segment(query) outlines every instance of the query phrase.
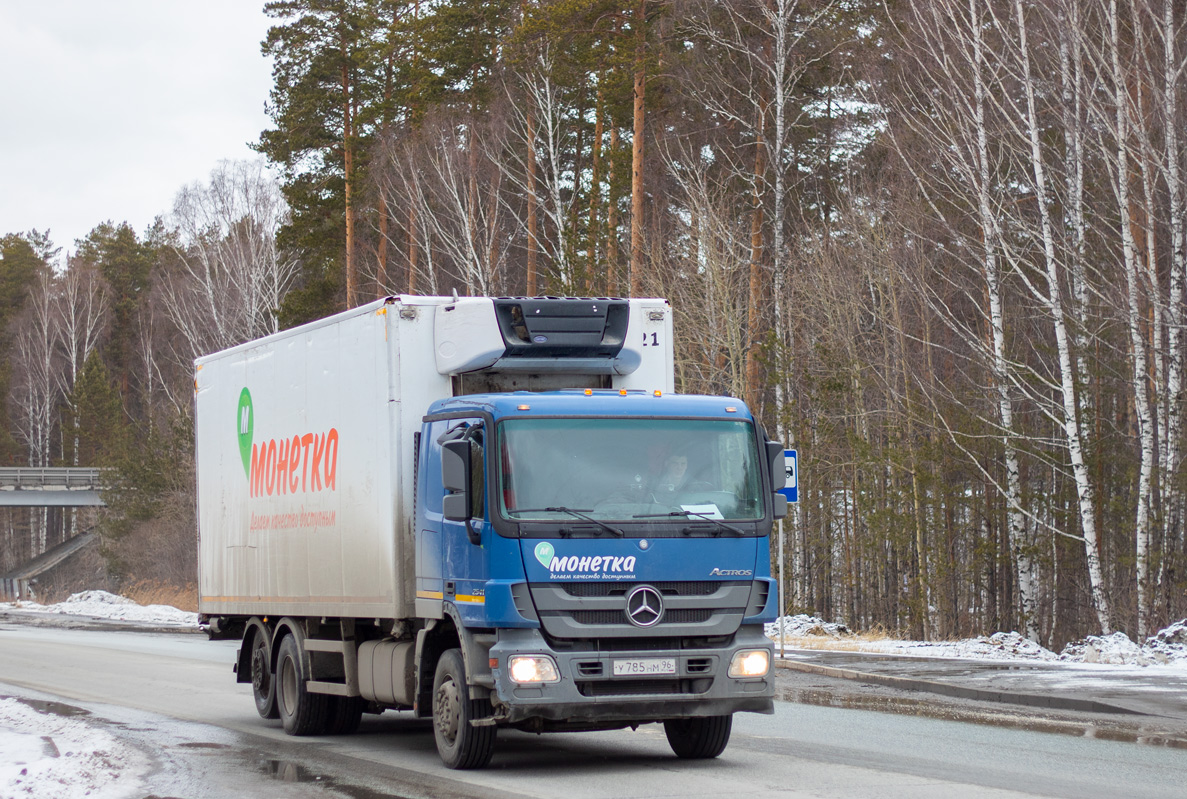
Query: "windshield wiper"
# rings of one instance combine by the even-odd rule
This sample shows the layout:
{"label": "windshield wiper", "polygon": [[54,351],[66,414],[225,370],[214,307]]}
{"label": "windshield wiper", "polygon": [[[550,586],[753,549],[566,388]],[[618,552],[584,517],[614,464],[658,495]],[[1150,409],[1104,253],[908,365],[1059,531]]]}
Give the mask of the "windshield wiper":
{"label": "windshield wiper", "polygon": [[508,512],[514,514],[540,512],[547,512],[566,513],[576,518],[584,520],[592,523],[619,537],[625,537],[623,532],[593,517],[585,515],[593,510],[591,509],[575,509],[562,506],[555,506],[551,507],[522,509],[517,509]]}
{"label": "windshield wiper", "polygon": [[685,510],[679,510],[657,514],[636,514],[632,518],[655,518],[678,517],[696,517],[712,523],[719,529],[735,533],[738,536],[745,537],[746,533],[742,530],[704,513]]}

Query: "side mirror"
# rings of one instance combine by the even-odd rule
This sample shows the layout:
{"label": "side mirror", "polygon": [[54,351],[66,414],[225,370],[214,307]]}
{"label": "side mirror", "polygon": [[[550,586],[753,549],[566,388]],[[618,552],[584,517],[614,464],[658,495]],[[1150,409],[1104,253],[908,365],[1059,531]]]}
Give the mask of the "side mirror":
{"label": "side mirror", "polygon": [[787,516],[789,503],[784,495],[776,492],[772,494],[773,519],[782,519]]}
{"label": "side mirror", "polygon": [[476,545],[481,544],[481,533],[471,525],[472,514],[471,497],[472,486],[471,481],[471,441],[467,439],[454,439],[443,443],[441,455],[442,485],[448,492],[442,499],[442,511],[445,519],[451,521],[464,522],[469,540]]}
{"label": "side mirror", "polygon": [[777,491],[786,486],[786,458],[782,442],[766,441],[766,448],[770,469],[772,490]]}
{"label": "side mirror", "polygon": [[786,484],[786,459],[784,447],[781,442],[767,441],[766,446],[771,478],[773,519],[781,519],[787,517],[788,505],[786,496],[779,492]]}

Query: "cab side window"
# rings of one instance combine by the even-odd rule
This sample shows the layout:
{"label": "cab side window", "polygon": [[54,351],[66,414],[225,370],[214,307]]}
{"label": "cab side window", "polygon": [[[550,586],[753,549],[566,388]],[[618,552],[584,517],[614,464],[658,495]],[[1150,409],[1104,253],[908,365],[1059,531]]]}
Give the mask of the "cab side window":
{"label": "cab side window", "polygon": [[474,426],[468,436],[470,441],[471,463],[471,511],[473,518],[482,519],[486,517],[485,510],[485,478],[483,432],[482,426]]}

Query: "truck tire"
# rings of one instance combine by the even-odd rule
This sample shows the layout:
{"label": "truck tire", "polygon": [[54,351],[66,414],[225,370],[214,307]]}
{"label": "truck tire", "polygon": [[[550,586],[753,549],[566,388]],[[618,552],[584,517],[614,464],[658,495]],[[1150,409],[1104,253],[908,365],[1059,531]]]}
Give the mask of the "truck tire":
{"label": "truck tire", "polygon": [[664,722],[665,732],[672,750],[680,759],[705,759],[718,757],[727,746],[732,728],[732,715],[668,720]]}
{"label": "truck tire", "polygon": [[275,687],[275,676],[271,667],[270,648],[267,633],[261,628],[253,629],[250,657],[251,680],[256,709],[262,719],[279,719]]}
{"label": "truck tire", "polygon": [[286,733],[294,736],[317,735],[325,731],[330,699],[329,695],[309,693],[306,688],[307,676],[296,639],[293,635],[286,635],[281,642],[275,677],[278,711]]}
{"label": "truck tire", "polygon": [[361,697],[331,696],[329,700],[329,705],[326,728],[326,734],[331,735],[347,735],[352,734],[358,730],[366,703]]}
{"label": "truck tire", "polygon": [[452,769],[472,769],[487,766],[493,754],[497,728],[492,726],[474,727],[470,722],[474,719],[487,717],[493,712],[489,699],[470,699],[468,686],[465,679],[464,661],[460,649],[449,649],[441,655],[436,668],[433,689],[434,736],[439,754],[445,766]]}

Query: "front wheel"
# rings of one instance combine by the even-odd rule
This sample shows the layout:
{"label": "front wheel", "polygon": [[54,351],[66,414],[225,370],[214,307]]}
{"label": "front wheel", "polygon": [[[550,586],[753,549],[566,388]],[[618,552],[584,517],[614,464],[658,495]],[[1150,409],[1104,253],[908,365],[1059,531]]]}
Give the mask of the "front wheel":
{"label": "front wheel", "polygon": [[718,757],[727,746],[732,728],[732,715],[668,720],[664,722],[665,732],[672,750],[678,757],[686,759],[705,759]]}
{"label": "front wheel", "polygon": [[460,650],[455,648],[445,651],[438,662],[434,678],[433,699],[434,734],[438,752],[445,766],[452,769],[466,769],[481,768],[488,764],[493,754],[496,732],[493,726],[474,727],[470,722],[475,719],[487,717],[492,711],[489,699],[471,699],[465,677],[464,661]]}

